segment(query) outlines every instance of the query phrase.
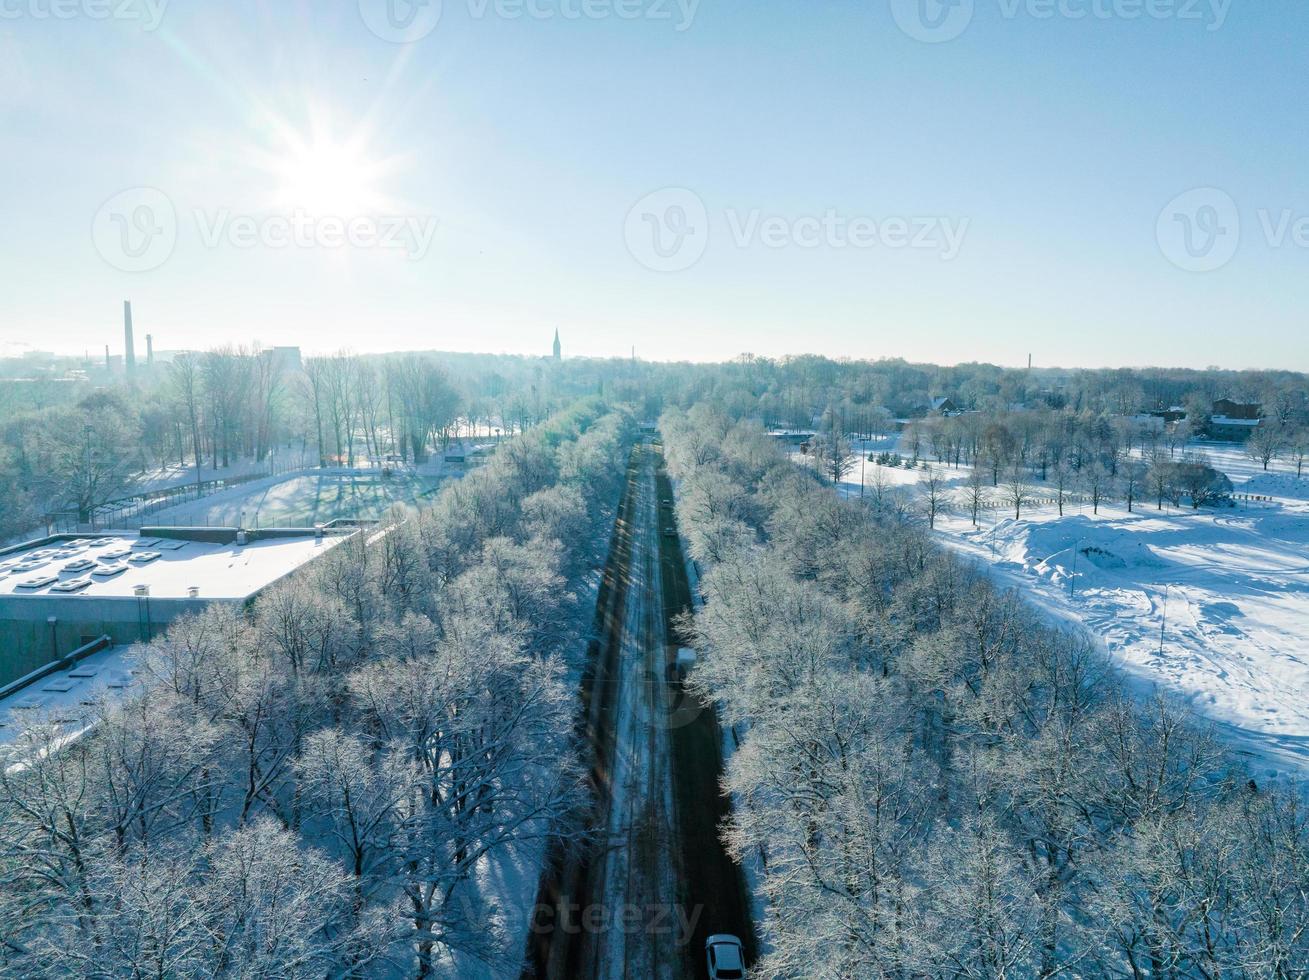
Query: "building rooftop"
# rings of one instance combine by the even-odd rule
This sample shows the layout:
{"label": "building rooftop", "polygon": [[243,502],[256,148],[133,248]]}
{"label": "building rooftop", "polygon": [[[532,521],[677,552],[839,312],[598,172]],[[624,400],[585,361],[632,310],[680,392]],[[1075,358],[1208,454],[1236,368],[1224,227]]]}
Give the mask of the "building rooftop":
{"label": "building rooftop", "polygon": [[75,738],[93,724],[101,705],[113,700],[140,683],[137,665],[141,647],[117,646],[92,654],[67,669],[49,674],[14,693],[0,698],[0,747],[14,742],[27,726],[37,722],[57,725],[61,737]]}
{"label": "building rooftop", "polygon": [[[50,539],[0,553],[0,663],[10,654],[8,683],[0,687],[0,747],[12,742],[27,726],[37,722],[55,723],[61,738],[75,738],[95,722],[98,705],[115,699],[141,682],[136,668],[142,647],[135,645],[165,626],[173,616],[203,607],[207,601],[243,601],[345,540],[350,534],[328,533],[320,539],[310,532],[302,535],[266,538],[241,545],[152,537],[121,533]],[[47,617],[52,648],[57,627],[80,639],[84,647],[74,652],[75,640],[66,640],[59,653],[24,660],[14,654],[36,648],[44,653]],[[145,627],[141,626],[136,588],[149,587]],[[35,669],[21,677],[13,676],[35,665]],[[39,623],[34,632],[25,624]]]}
{"label": "building rooftop", "polygon": [[311,533],[301,537],[262,539],[243,545],[155,538],[119,534],[46,542],[0,555],[0,600],[38,597],[67,599],[133,597],[138,586],[148,586],[151,598],[245,599],[341,542],[342,537],[329,535],[319,540]]}

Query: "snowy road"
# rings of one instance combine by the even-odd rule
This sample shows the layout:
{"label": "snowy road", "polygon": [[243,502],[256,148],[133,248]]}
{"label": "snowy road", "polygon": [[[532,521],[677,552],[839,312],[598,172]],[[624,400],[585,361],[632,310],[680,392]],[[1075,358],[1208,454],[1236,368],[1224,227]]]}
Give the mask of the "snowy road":
{"label": "snowy road", "polygon": [[603,921],[613,926],[588,936],[588,976],[603,980],[649,977],[669,980],[688,975],[686,938],[676,926],[690,919],[679,915],[678,868],[680,848],[675,837],[667,716],[666,687],[663,678],[662,594],[659,574],[656,510],[651,452],[641,447],[638,477],[633,483],[633,526],[625,608],[612,695],[618,704],[610,805],[604,846],[593,868],[598,887],[592,902],[603,909]]}
{"label": "snowy road", "polygon": [[721,792],[721,732],[712,711],[667,680],[666,667],[676,652],[674,620],[691,602],[673,516],[671,492],[661,472],[659,449],[643,443],[634,450],[597,617],[598,635],[583,693],[587,735],[594,750],[593,782],[596,796],[592,817],[597,832],[595,846],[556,863],[543,880],[541,892],[555,910],[529,951],[529,976],[575,980],[580,977],[615,980],[652,977],[667,980],[704,976],[703,941],[712,931],[740,934],[752,956],[754,941],[745,881],[718,838],[718,828],[730,805]]}

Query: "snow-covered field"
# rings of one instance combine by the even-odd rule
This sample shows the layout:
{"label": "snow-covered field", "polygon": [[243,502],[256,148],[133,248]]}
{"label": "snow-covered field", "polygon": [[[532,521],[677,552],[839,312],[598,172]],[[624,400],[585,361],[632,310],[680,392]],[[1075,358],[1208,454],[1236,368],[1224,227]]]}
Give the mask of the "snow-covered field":
{"label": "snow-covered field", "polygon": [[[960,494],[951,513],[938,520],[937,529],[946,544],[987,566],[998,579],[1015,586],[1053,619],[1080,622],[1102,641],[1113,658],[1142,689],[1157,686],[1185,697],[1241,750],[1251,753],[1253,767],[1265,774],[1309,776],[1309,482],[1277,462],[1267,475],[1238,448],[1198,445],[1234,482],[1237,492],[1272,497],[1270,502],[1199,511],[1143,505],[1130,515],[1122,505],[1102,505],[1097,516],[1087,504],[1066,505],[1062,519],[1052,506],[1026,509],[1020,522],[1006,509],[987,509],[974,529]],[[877,481],[913,488],[925,471],[867,465],[864,470],[865,493]],[[858,469],[842,489],[849,497],[860,494]],[[954,485],[964,483],[967,470],[943,470]]]}
{"label": "snow-covered field", "polygon": [[267,527],[285,526],[300,527],[346,518],[379,519],[396,503],[413,505],[440,485],[440,477],[400,473],[384,479],[380,474],[335,473],[315,474],[271,478],[232,488],[207,497],[158,511],[147,519],[147,523],[169,526],[185,525]]}

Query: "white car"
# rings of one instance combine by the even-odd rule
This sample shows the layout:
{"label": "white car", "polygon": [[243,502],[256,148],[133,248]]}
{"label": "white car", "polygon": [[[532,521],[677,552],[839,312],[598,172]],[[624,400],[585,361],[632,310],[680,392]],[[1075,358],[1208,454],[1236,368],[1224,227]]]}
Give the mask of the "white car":
{"label": "white car", "polygon": [[743,947],[740,939],[735,936],[726,934],[715,934],[706,939],[706,953],[709,980],[741,980],[745,969]]}

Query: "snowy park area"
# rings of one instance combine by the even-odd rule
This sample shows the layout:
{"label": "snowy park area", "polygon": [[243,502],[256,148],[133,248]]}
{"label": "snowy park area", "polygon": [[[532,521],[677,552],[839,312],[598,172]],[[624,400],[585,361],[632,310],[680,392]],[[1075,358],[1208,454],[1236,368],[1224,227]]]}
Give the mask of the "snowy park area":
{"label": "snowy park area", "polygon": [[[1187,699],[1200,714],[1214,722],[1238,749],[1252,754],[1252,767],[1265,774],[1309,773],[1309,654],[1304,637],[1309,619],[1309,482],[1277,462],[1267,474],[1237,446],[1195,445],[1232,480],[1239,501],[1235,507],[1194,509],[1138,501],[1133,514],[1120,503],[1101,503],[1098,515],[1084,499],[1065,504],[1063,517],[1053,505],[1025,507],[1019,521],[1002,501],[1003,490],[992,490],[975,528],[964,500],[968,468],[933,467],[946,478],[951,506],[935,525],[946,544],[985,565],[999,579],[1018,588],[1054,620],[1081,622],[1144,692],[1156,685]],[[863,462],[864,496],[891,485],[922,498],[921,480],[928,471]],[[857,467],[842,488],[845,496],[859,496],[861,472]],[[1267,497],[1266,501],[1244,501],[1245,494]],[[874,454],[893,447],[873,445]]]}
{"label": "snowy park area", "polygon": [[415,506],[442,484],[440,477],[401,472],[385,478],[379,473],[339,472],[275,477],[246,484],[162,510],[150,516],[149,523],[164,526],[186,526],[304,527],[339,519],[379,519],[395,504]]}

